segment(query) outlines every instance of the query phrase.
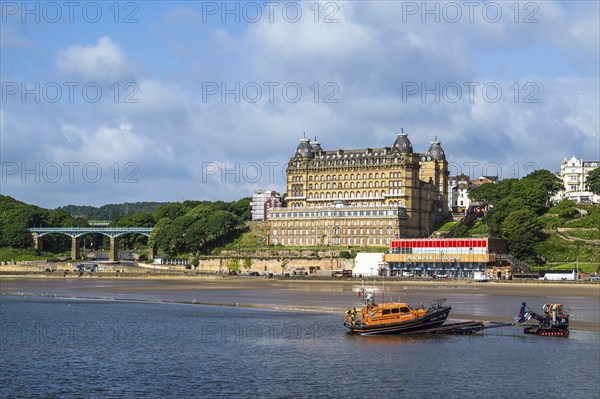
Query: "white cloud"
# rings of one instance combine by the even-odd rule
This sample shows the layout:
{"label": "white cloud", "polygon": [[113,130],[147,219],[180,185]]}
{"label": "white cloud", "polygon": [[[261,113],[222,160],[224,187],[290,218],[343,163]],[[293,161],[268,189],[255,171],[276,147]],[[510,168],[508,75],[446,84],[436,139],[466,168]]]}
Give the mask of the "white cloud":
{"label": "white cloud", "polygon": [[58,52],[56,63],[57,67],[61,72],[68,73],[72,73],[87,79],[110,80],[119,79],[129,72],[125,53],[117,43],[107,36],[99,37],[97,45],[73,45]]}
{"label": "white cloud", "polygon": [[[293,153],[303,132],[320,140],[325,150],[391,146],[402,127],[408,134],[416,151],[425,152],[436,134],[451,161],[465,168],[465,161],[480,162],[475,174],[483,174],[483,164],[500,165],[503,177],[524,174],[527,161],[554,171],[565,156],[599,158],[598,76],[579,75],[569,67],[580,61],[588,71],[594,63],[593,49],[598,47],[597,22],[584,12],[574,12],[555,3],[539,2],[538,24],[514,23],[508,7],[514,3],[501,3],[505,12],[502,23],[490,23],[477,16],[475,23],[422,23],[419,15],[402,23],[402,2],[341,2],[336,24],[314,23],[309,10],[299,23],[261,21],[255,24],[202,24],[202,15],[192,10],[173,10],[150,29],[155,36],[129,54],[116,43],[126,43],[122,36],[101,37],[95,45],[76,45],[59,50],[56,64],[61,71],[92,79],[115,79],[131,71],[129,59],[139,62],[138,55],[157,62],[144,62],[144,76],[138,77],[137,103],[113,102],[110,89],[98,104],[7,104],[0,115],[4,130],[13,136],[1,143],[15,160],[99,162],[105,169],[115,163],[137,162],[144,177],[127,198],[129,186],[122,184],[114,195],[123,200],[237,199],[259,188],[285,189],[279,172],[275,181],[244,179],[243,166],[256,162],[267,172],[264,162],[276,162],[280,172]],[[298,82],[304,91],[300,102],[285,102],[278,87],[272,104],[267,99],[266,88],[261,101],[252,104],[229,94],[223,103],[219,92],[205,102],[202,97],[202,82],[224,82],[230,90],[236,82]],[[429,94],[423,102],[420,93],[405,99],[402,95],[402,83],[425,83],[428,88],[456,81],[463,89],[462,98],[456,103]],[[495,104],[482,98],[481,85],[494,80],[503,88],[502,99]],[[337,103],[325,103],[323,84],[330,81],[338,84]],[[206,179],[201,167],[212,162],[227,166],[224,172]],[[537,103],[524,103],[527,81],[538,84]],[[464,82],[479,82],[474,101],[470,102]],[[97,205],[107,201],[101,192],[84,199]],[[316,103],[310,85],[318,81],[322,90]],[[513,82],[520,82],[520,100],[514,100]],[[76,194],[81,186],[73,185],[61,188]],[[563,55],[555,70],[551,55]],[[530,48],[548,59],[537,60]]]}

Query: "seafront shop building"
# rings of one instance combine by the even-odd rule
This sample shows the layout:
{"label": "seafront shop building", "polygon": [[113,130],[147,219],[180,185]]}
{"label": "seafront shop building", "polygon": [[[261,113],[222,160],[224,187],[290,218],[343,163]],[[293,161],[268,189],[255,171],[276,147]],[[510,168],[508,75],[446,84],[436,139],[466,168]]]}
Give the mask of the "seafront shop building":
{"label": "seafront shop building", "polygon": [[[499,254],[507,254],[507,248],[505,240],[487,238],[466,238],[464,239],[393,239],[390,244],[390,252],[384,255],[384,261],[387,266],[389,275],[398,276],[404,273],[411,273],[417,276],[429,277],[439,275],[446,275],[457,278],[474,278],[476,272],[486,273],[486,269],[492,271],[501,263]],[[489,278],[498,278],[495,274]],[[507,276],[501,276],[500,278],[507,278]]]}

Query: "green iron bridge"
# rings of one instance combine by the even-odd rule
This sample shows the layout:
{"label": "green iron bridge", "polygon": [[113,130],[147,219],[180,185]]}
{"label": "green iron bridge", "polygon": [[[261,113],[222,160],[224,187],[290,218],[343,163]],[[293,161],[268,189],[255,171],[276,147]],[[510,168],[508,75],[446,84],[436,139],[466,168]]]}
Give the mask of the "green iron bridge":
{"label": "green iron bridge", "polygon": [[109,258],[112,262],[118,260],[118,243],[117,238],[124,235],[134,233],[141,234],[149,237],[154,228],[152,227],[37,227],[28,229],[32,234],[36,251],[41,254],[42,246],[42,237],[49,234],[64,234],[72,237],[71,254],[71,258],[74,260],[80,259],[80,242],[79,237],[88,234],[102,234],[110,237],[110,247]]}

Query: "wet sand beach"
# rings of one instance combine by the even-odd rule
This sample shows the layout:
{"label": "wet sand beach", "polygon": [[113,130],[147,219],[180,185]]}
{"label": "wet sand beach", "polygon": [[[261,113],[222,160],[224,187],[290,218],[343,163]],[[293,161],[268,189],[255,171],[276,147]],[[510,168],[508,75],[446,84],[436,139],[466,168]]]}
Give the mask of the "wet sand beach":
{"label": "wet sand beach", "polygon": [[363,283],[367,290],[373,293],[377,302],[394,300],[416,305],[420,304],[427,305],[434,299],[447,298],[447,303],[453,307],[450,318],[492,321],[510,321],[518,312],[522,301],[535,311],[541,313],[541,306],[545,303],[561,303],[571,310],[571,327],[600,332],[600,284],[527,283],[495,282],[478,283],[466,281],[386,281],[382,284],[381,280],[335,280],[267,279],[263,277],[185,277],[177,278],[155,277],[142,278],[56,277],[20,277],[1,276],[0,281],[0,294],[5,295],[35,295],[116,300],[151,301],[293,310],[329,312],[342,312],[345,308],[361,306],[357,293]]}

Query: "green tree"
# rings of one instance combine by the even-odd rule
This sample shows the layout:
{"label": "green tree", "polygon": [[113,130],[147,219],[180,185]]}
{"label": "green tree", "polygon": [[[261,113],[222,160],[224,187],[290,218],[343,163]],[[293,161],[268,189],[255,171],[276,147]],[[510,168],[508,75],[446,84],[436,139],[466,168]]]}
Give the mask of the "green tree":
{"label": "green tree", "polygon": [[470,234],[470,230],[467,226],[461,225],[457,225],[459,226],[455,229],[454,229],[452,237],[459,238],[463,238],[470,237],[471,233]]}
{"label": "green tree", "polygon": [[227,268],[228,266],[229,271],[236,272],[238,272],[240,268],[240,260],[238,259],[230,258],[227,263]]}
{"label": "green tree", "polygon": [[543,183],[537,180],[524,178],[524,179],[514,182],[509,196],[513,198],[517,198],[521,200],[525,207],[530,209],[538,213],[542,211],[546,206],[550,197],[550,195]]}
{"label": "green tree", "polygon": [[495,193],[496,189],[495,185],[491,183],[486,183],[488,184],[483,184],[479,186],[471,188],[468,192],[468,196],[471,201],[483,204],[488,204],[492,203],[495,199]]}
{"label": "green tree", "polygon": [[512,187],[519,180],[515,179],[507,179],[494,183],[487,183],[473,188],[469,190],[468,195],[472,202],[477,202],[486,205],[494,205],[499,201],[511,195]]}
{"label": "green tree", "polygon": [[[45,251],[65,251],[70,249],[71,243],[71,238],[63,234],[50,234],[43,237],[43,247]],[[63,210],[54,210],[49,212],[46,219],[48,227],[77,227],[75,220],[69,213]],[[81,239],[90,241],[92,237],[90,235],[86,235]],[[82,223],[79,220],[78,223]],[[87,221],[85,221],[85,222],[87,226]]]}
{"label": "green tree", "polygon": [[170,237],[170,226],[172,222],[169,218],[161,218],[156,224],[150,236],[148,241],[148,245],[156,249],[160,253],[165,253],[168,251],[169,247],[172,237]]}
{"label": "green tree", "polygon": [[222,245],[225,238],[230,234],[241,227],[243,223],[240,218],[228,211],[217,211],[209,216],[206,221],[206,232],[209,240],[216,241],[220,241]]}
{"label": "green tree", "polygon": [[67,227],[71,226],[71,221],[73,218],[69,213],[63,210],[54,210],[49,212],[46,219],[49,226],[54,227]]}
{"label": "green tree", "polygon": [[250,206],[251,202],[251,198],[247,197],[233,202],[227,203],[224,209],[238,216],[243,220],[250,220],[252,216],[251,213],[251,208]]}
{"label": "green tree", "polygon": [[[125,216],[119,216],[112,220],[110,227],[153,227],[156,223],[152,213],[150,212],[138,212],[133,214]],[[147,237],[142,234],[132,233],[126,235],[122,241],[127,249],[137,249],[145,247],[147,245],[148,241]]]}
{"label": "green tree", "polygon": [[195,254],[202,253],[205,247],[208,242],[208,237],[206,233],[205,223],[205,219],[200,219],[189,225],[185,232],[186,238],[187,250]]}
{"label": "green tree", "polygon": [[139,212],[131,215],[118,217],[113,220],[110,225],[114,227],[153,227],[156,223],[155,219],[152,213],[148,212]]}
{"label": "green tree", "polygon": [[[153,214],[154,219],[158,215],[167,215],[159,220],[155,227],[151,242],[156,244],[158,250],[173,255],[177,255],[189,252],[196,254],[202,253],[209,248],[224,244],[227,240],[236,237],[244,224],[243,220],[235,214],[227,210],[230,204],[220,201],[209,203],[203,203],[196,201],[186,201],[185,205],[172,203],[161,205]],[[173,218],[169,216],[180,215]]]}
{"label": "green tree", "polygon": [[494,237],[500,237],[502,234],[502,225],[507,216],[514,211],[528,209],[524,199],[519,197],[507,196],[496,203],[488,212],[485,217],[485,221],[488,225],[490,235]]}
{"label": "green tree", "polygon": [[84,217],[80,216],[71,220],[71,227],[85,227],[89,226],[88,220]]}
{"label": "green tree", "polygon": [[540,182],[546,191],[552,196],[559,192],[564,190],[564,185],[563,181],[554,174],[547,170],[543,169],[539,169],[531,173],[524,178],[526,180],[534,180]]}
{"label": "green tree", "polygon": [[48,226],[47,217],[48,219],[48,211],[42,208],[22,202],[8,196],[0,195],[0,247],[27,248],[34,246],[31,234],[26,228],[33,227]]}
{"label": "green tree", "polygon": [[187,212],[187,208],[183,204],[179,203],[165,203],[159,205],[153,213],[153,218],[158,221],[163,218],[174,219],[178,217],[182,216]]}
{"label": "green tree", "polygon": [[589,188],[590,191],[597,195],[600,195],[600,167],[589,172],[589,173],[586,179],[586,183]]}
{"label": "green tree", "polygon": [[564,221],[572,219],[579,214],[576,209],[574,201],[567,199],[562,199],[557,205],[553,207],[551,211],[556,214]]}
{"label": "green tree", "polygon": [[536,257],[535,245],[543,239],[543,233],[542,231],[543,225],[536,213],[529,209],[522,209],[511,212],[502,223],[502,235],[507,240],[509,251],[512,255],[520,259],[531,259]]}
{"label": "green tree", "polygon": [[203,203],[205,204],[200,204],[194,207],[187,212],[186,215],[193,217],[197,219],[202,219],[207,217],[213,212],[220,210],[218,207],[213,204],[209,203]]}

